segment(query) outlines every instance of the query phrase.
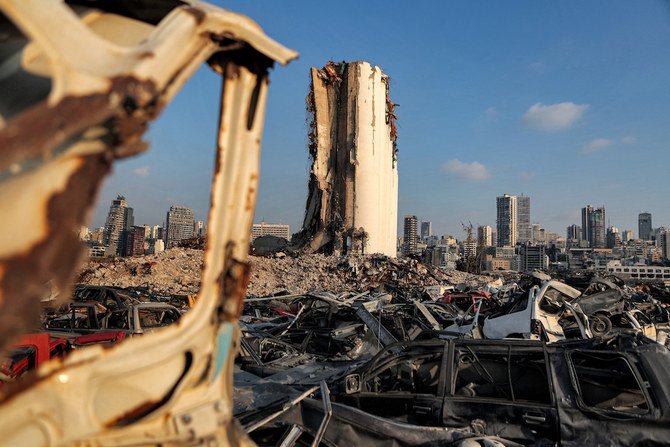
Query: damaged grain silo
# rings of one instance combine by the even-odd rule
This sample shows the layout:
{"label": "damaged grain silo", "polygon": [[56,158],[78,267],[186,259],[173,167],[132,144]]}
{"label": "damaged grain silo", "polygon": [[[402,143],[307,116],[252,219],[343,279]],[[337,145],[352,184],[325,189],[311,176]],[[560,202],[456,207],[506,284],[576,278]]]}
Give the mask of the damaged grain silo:
{"label": "damaged grain silo", "polygon": [[390,100],[388,77],[377,67],[365,62],[330,62],[322,69],[311,68],[310,92],[307,98],[307,109],[310,115],[309,150],[312,163],[303,229],[294,239],[306,252],[345,253],[379,253],[396,257],[398,180],[397,161],[397,135],[394,110],[395,104]]}

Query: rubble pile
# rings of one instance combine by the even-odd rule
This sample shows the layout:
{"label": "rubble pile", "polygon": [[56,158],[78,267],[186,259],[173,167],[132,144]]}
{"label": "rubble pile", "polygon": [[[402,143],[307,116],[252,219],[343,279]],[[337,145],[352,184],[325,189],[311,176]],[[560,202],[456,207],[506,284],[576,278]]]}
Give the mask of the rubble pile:
{"label": "rubble pile", "polygon": [[126,288],[131,287],[144,287],[156,293],[162,294],[195,293],[199,287],[203,255],[203,250],[185,248],[175,248],[156,254],[133,257],[118,257],[103,262],[94,260],[87,262],[80,272],[77,282],[83,284],[102,285]]}
{"label": "rubble pile", "polygon": [[325,290],[336,293],[354,290],[363,291],[385,285],[406,289],[420,289],[426,286],[444,283],[451,284],[466,283],[472,285],[488,282],[491,277],[473,275],[458,271],[450,271],[424,264],[412,259],[395,259],[380,255],[335,257],[318,254],[312,254],[293,257],[283,256],[271,258],[251,257],[252,270],[250,283],[247,291],[249,296],[268,296],[283,292],[291,294],[302,294],[313,291]]}
{"label": "rubble pile", "polygon": [[[279,253],[272,257],[249,256],[252,268],[247,294],[251,296],[268,296],[281,293],[302,294],[317,290],[326,290],[336,293],[352,290],[363,291],[385,285],[407,289],[420,289],[425,286],[444,283],[449,284],[465,283],[472,286],[490,281],[490,277],[473,275],[458,271],[450,271],[423,264],[413,259],[395,259],[377,255],[336,257],[319,254],[292,256]],[[148,288],[158,294],[196,293],[199,285],[203,251],[191,248],[173,248],[157,254],[134,257],[116,258],[107,262],[89,261],[80,273],[77,283],[123,287],[139,286]]]}

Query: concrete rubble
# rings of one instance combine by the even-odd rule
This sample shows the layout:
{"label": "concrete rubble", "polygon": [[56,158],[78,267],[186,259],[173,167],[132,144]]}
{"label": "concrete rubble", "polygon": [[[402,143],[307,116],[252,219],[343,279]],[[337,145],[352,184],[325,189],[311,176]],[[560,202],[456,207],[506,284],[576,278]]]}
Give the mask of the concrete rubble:
{"label": "concrete rubble", "polygon": [[[296,256],[277,254],[272,257],[250,256],[251,273],[247,292],[248,296],[267,296],[280,293],[299,294],[319,290],[338,292],[377,286],[388,283],[404,287],[419,287],[444,283],[477,283],[491,279],[458,271],[441,269],[410,259],[394,259],[379,255],[338,257],[319,254],[311,254]],[[124,258],[114,258],[106,262],[91,260],[86,263],[79,274],[77,283],[126,287],[137,286],[146,287],[159,294],[197,293],[203,257],[202,249],[174,248],[158,254]]]}

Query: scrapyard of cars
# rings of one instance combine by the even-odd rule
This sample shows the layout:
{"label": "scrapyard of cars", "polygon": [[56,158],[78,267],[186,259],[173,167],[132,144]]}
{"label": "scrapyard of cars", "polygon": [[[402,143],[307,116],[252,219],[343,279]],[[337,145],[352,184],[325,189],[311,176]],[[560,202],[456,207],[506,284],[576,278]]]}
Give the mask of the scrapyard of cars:
{"label": "scrapyard of cars", "polygon": [[321,291],[299,296],[248,297],[240,324],[243,334],[236,375],[236,414],[258,445],[272,445],[290,437],[294,443],[321,441],[328,445],[361,445],[391,438],[400,445],[437,445],[473,442],[491,445],[652,445],[668,443],[670,432],[667,384],[670,356],[666,345],[668,326],[668,287],[656,299],[613,278],[594,277],[581,291],[550,275],[534,272],[513,283],[492,283],[471,287],[462,285],[423,289],[404,290],[391,286],[363,292],[332,293]]}
{"label": "scrapyard of cars", "polygon": [[[2,80],[14,95],[1,97],[0,208],[7,217],[0,224],[5,243],[0,246],[0,340],[10,352],[1,362],[3,384],[0,390],[0,444],[16,446],[107,445],[240,445],[254,441],[261,445],[443,445],[594,444],[643,445],[666,444],[670,438],[667,334],[667,288],[651,295],[598,279],[584,293],[538,274],[515,284],[482,284],[477,289],[411,290],[393,285],[334,294],[324,290],[300,296],[244,297],[249,271],[247,247],[257,188],[261,133],[270,66],[288,63],[298,55],[272,40],[250,19],[199,2],[187,0],[47,1],[2,1]],[[142,134],[192,74],[205,62],[223,78],[209,225],[220,230],[209,233],[197,306],[184,312],[159,300],[137,298],[143,291],[100,288],[80,288],[66,307],[44,310],[41,332],[17,340],[16,334],[34,327],[41,286],[52,279],[61,290],[74,276],[82,249],[74,231],[86,222],[99,187],[115,160],[145,151]]]}

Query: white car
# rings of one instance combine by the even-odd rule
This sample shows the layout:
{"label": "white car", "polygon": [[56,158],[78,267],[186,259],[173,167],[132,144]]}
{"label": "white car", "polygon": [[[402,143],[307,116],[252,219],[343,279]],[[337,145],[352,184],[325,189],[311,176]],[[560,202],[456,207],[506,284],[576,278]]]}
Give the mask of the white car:
{"label": "white car", "polygon": [[543,340],[549,342],[555,342],[566,338],[559,321],[566,309],[571,311],[584,338],[590,337],[586,318],[580,310],[570,305],[568,302],[581,295],[581,292],[559,281],[549,280],[540,287],[534,285],[526,294],[485,319],[481,328],[484,337],[490,339],[517,338]]}

